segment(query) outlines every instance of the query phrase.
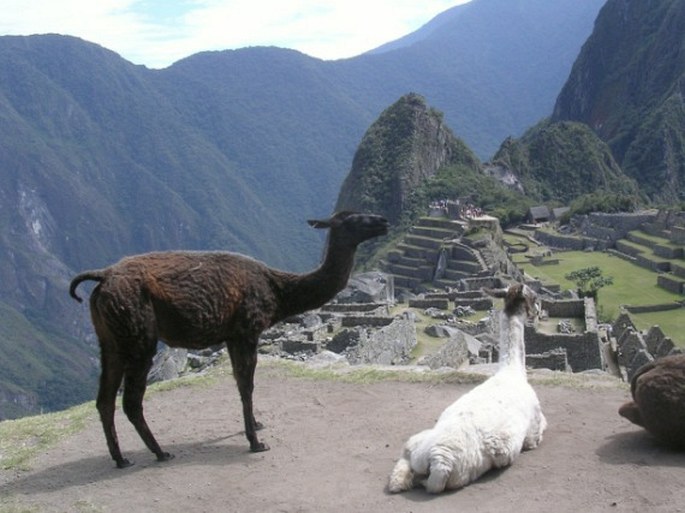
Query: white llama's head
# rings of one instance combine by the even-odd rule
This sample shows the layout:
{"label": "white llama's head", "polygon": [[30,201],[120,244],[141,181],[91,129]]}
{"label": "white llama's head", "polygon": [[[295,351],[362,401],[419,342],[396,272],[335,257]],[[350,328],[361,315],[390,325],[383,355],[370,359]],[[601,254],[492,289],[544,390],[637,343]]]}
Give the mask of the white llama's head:
{"label": "white llama's head", "polygon": [[491,296],[504,299],[504,306],[503,311],[508,317],[521,316],[533,317],[538,315],[540,311],[540,307],[537,300],[537,295],[533,289],[526,285],[521,283],[514,283],[505,288],[497,289],[484,289]]}

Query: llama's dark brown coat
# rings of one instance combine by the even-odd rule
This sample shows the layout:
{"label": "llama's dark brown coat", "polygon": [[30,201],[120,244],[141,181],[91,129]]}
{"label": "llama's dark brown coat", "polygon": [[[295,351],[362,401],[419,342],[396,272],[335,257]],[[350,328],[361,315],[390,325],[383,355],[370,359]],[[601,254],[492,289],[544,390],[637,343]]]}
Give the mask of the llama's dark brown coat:
{"label": "llama's dark brown coat", "polygon": [[685,354],[667,356],[646,364],[639,368],[631,380],[631,390],[633,401],[626,403],[620,407],[619,414],[637,425],[643,427],[658,439],[674,448],[685,449]]}
{"label": "llama's dark brown coat", "polygon": [[99,282],[90,296],[91,317],[101,350],[101,375],[97,403],[109,450],[118,467],[125,467],[131,463],[121,455],[114,424],[115,397],[123,379],[123,409],[147,446],[162,461],[172,456],[161,449],[148,427],[143,415],[143,401],[147,377],[159,339],[170,346],[198,349],[223,343],[227,345],[242,402],[246,434],[253,452],[267,450],[267,445],[259,441],[256,432],[261,426],[254,418],[252,400],[258,338],[262,331],[289,316],[321,306],[345,287],[353,266],[355,249],[363,241],[387,233],[388,222],[380,216],[342,212],[325,221],[310,221],[311,226],[330,229],[326,255],[321,266],[311,273],[300,275],[272,269],[251,258],[229,252],[159,252],[128,257],[105,269],[81,273],[71,281],[70,295],[81,302],[75,290],[82,281],[91,280]]}

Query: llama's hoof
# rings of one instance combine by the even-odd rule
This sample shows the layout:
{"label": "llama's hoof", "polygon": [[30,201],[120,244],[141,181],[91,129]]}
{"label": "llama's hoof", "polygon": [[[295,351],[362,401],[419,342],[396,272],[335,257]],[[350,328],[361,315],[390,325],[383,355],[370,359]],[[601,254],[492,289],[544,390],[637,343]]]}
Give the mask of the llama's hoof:
{"label": "llama's hoof", "polygon": [[266,444],[261,442],[254,444],[250,447],[251,452],[262,452],[267,451],[271,448]]}
{"label": "llama's hoof", "polygon": [[121,469],[129,467],[133,465],[134,463],[129,460],[125,458],[121,458],[121,459],[116,461],[116,464],[117,468]]}
{"label": "llama's hoof", "polygon": [[160,462],[163,462],[168,461],[174,458],[175,457],[173,454],[166,452],[164,452],[157,456],[157,460]]}

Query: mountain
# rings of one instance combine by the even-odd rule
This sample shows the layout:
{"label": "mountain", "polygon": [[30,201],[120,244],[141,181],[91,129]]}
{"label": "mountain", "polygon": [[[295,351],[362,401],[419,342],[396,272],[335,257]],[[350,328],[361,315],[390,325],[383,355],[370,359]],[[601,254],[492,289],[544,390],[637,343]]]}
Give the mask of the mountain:
{"label": "mountain", "polygon": [[[473,152],[445,125],[443,113],[428,105],[422,96],[410,92],[385,110],[366,132],[354,156],[352,168],[343,183],[336,205],[336,210],[372,210],[380,213],[391,221],[391,240],[407,231],[425,211],[428,204],[448,199],[457,199],[473,202],[493,213],[504,223],[523,220],[531,203],[520,192],[512,190],[488,173],[488,166],[484,166]],[[366,267],[382,258],[387,240],[360,248],[359,260],[364,261]]]}
{"label": "mountain", "polygon": [[422,184],[436,175],[440,168],[460,163],[473,169],[479,169],[480,163],[478,159],[464,143],[456,137],[444,123],[442,113],[428,107],[424,98],[414,93],[404,96],[383,112],[365,133],[354,156],[351,170],[342,185],[336,205],[336,210],[373,211],[385,216],[392,224],[397,224],[406,210],[411,194]]}
{"label": "mountain", "polygon": [[97,353],[85,306],[77,306],[65,293],[70,277],[81,270],[106,266],[127,254],[172,248],[227,249],[247,253],[276,266],[299,272],[317,263],[324,241],[305,225],[306,218],[329,215],[363,133],[386,107],[412,90],[424,96],[482,159],[506,136],[519,133],[548,113],[603,1],[556,0],[552,9],[545,0],[474,0],[451,11],[395,45],[350,59],[325,62],[288,49],[258,48],[195,54],[161,71],[133,65],[112,51],[76,38],[56,35],[0,37],[0,314],[6,330],[0,336],[0,418],[62,407],[65,400],[94,396]]}
{"label": "mountain", "polygon": [[[595,17],[605,0],[554,0],[472,0],[442,13],[414,33],[355,58],[336,62],[335,67],[343,72],[338,81],[350,88],[355,98],[363,98],[377,115],[394,100],[409,92],[416,92],[425,97],[428,103],[443,111],[446,121],[482,160],[491,156],[505,137],[518,135],[551,112],[557,94],[568,76],[571,64],[577,56],[580,47],[590,33]],[[350,82],[349,78],[361,77],[365,79]],[[549,91],[554,91],[550,100]]]}
{"label": "mountain", "polygon": [[593,32],[583,47],[574,65],[570,76],[557,99],[551,121],[579,121],[587,124],[609,145],[615,158],[625,173],[634,178],[642,190],[654,200],[669,203],[685,200],[685,68],[685,3],[680,0],[654,0],[639,2],[628,0],[608,0],[598,15]]}
{"label": "mountain", "polygon": [[489,173],[500,175],[504,172],[514,175],[520,191],[530,198],[542,202],[556,201],[567,204],[579,196],[600,191],[605,193],[638,197],[640,194],[636,183],[625,175],[614,159],[610,148],[586,124],[575,122],[561,122],[553,123],[545,121],[530,129],[519,139],[507,138],[486,168]]}

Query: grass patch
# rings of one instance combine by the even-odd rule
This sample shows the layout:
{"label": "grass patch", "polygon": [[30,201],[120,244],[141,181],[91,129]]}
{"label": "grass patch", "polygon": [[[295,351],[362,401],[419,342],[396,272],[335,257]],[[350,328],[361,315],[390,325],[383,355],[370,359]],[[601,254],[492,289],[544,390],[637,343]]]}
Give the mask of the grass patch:
{"label": "grass patch", "polygon": [[345,365],[322,368],[312,368],[305,363],[279,359],[272,359],[260,363],[262,369],[274,375],[274,373],[302,379],[337,381],[355,384],[369,384],[387,381],[397,381],[413,383],[443,384],[475,384],[483,382],[487,376],[478,373],[459,371],[431,371],[427,369],[418,371],[408,367],[398,366],[394,368],[371,366],[353,366]]}
{"label": "grass patch", "polygon": [[[62,411],[26,417],[14,420],[7,420],[0,422],[0,468],[4,470],[17,469],[26,471],[29,467],[29,462],[36,454],[53,446],[66,437],[82,430],[88,422],[93,420],[98,414],[93,400]],[[147,390],[146,397],[157,393],[171,390],[186,386],[201,387],[210,387],[226,376],[231,375],[231,369],[227,357],[206,373],[199,375],[191,375],[150,385]],[[119,403],[116,408],[122,409]],[[0,513],[6,513],[1,508]]]}
{"label": "grass patch", "polygon": [[6,502],[8,499],[3,498],[3,502],[0,506],[0,513],[39,513],[39,509],[35,507],[31,506],[25,506],[18,504],[12,504]]}
{"label": "grass patch", "polygon": [[[261,364],[262,368],[273,375],[285,375],[291,377],[303,379],[338,381],[356,384],[370,384],[388,381],[393,381],[413,383],[440,384],[465,384],[476,385],[486,380],[490,376],[480,373],[454,370],[450,371],[433,371],[426,369],[418,371],[400,366],[394,368],[366,366],[344,366],[319,369],[309,367],[303,362],[274,359]],[[570,373],[555,371],[536,370],[529,373],[529,381],[537,385],[565,387],[580,389],[592,389],[609,388],[626,389],[629,385],[607,374]]]}
{"label": "grass patch", "polygon": [[685,347],[685,334],[683,334],[685,326],[685,310],[681,309],[657,312],[643,313],[630,313],[630,318],[639,330],[647,330],[657,324],[665,334],[672,338],[679,347]]}
{"label": "grass patch", "polygon": [[591,266],[599,267],[603,275],[613,277],[614,281],[612,285],[604,287],[599,291],[599,302],[612,317],[617,317],[620,305],[645,305],[667,303],[682,299],[679,295],[657,286],[655,273],[607,253],[571,251],[555,253],[554,257],[559,260],[559,265],[537,266],[522,263],[521,267],[530,275],[540,279],[544,282],[558,284],[564,289],[575,289],[575,284],[565,278],[566,274],[579,269]]}
{"label": "grass patch", "polygon": [[65,437],[80,431],[95,414],[95,403],[91,401],[68,409],[63,411],[0,422],[0,468],[5,470],[14,469],[27,469],[29,460],[36,454],[52,446]]}
{"label": "grass patch", "polygon": [[626,390],[629,389],[629,384],[622,381],[607,374],[572,373],[557,371],[534,371],[528,375],[528,380],[531,384],[536,385],[552,386],[585,390],[590,389],[600,389],[613,388]]}
{"label": "grass patch", "polygon": [[[659,287],[656,282],[657,273],[636,265],[608,253],[593,252],[570,251],[554,253],[554,258],[559,259],[559,265],[535,266],[517,257],[517,265],[529,275],[537,278],[547,284],[559,284],[562,289],[575,289],[575,284],[565,279],[566,274],[585,267],[596,266],[600,268],[603,275],[613,277],[614,284],[601,288],[598,295],[598,309],[601,319],[614,319],[618,316],[621,305],[643,305],[664,304],[682,300],[682,296]],[[683,309],[670,310],[672,311],[640,314],[640,323],[647,328],[658,323],[666,335],[672,338],[678,346],[685,347],[685,330],[683,330]]]}
{"label": "grass patch", "polygon": [[168,391],[187,386],[200,387],[210,387],[228,375],[232,375],[230,360],[226,352],[217,362],[214,366],[210,367],[207,371],[200,374],[188,374],[181,377],[152,384],[147,387],[146,397],[157,392]]}
{"label": "grass patch", "polygon": [[[405,312],[410,312],[415,316],[416,320],[415,324],[416,330],[417,345],[412,350],[410,357],[410,363],[414,363],[423,356],[434,354],[445,345],[446,340],[442,338],[436,338],[425,333],[425,328],[431,325],[438,324],[444,324],[441,320],[425,315],[422,309],[410,308],[404,305],[398,305],[391,309],[390,314],[394,316],[402,315]],[[460,317],[459,320],[470,322],[476,322],[489,314],[487,311],[476,311],[468,316]]]}
{"label": "grass patch", "polygon": [[683,245],[673,243],[668,239],[661,237],[649,234],[640,230],[636,230],[629,232],[629,234],[641,239],[646,240],[658,245],[671,248],[679,248]]}

